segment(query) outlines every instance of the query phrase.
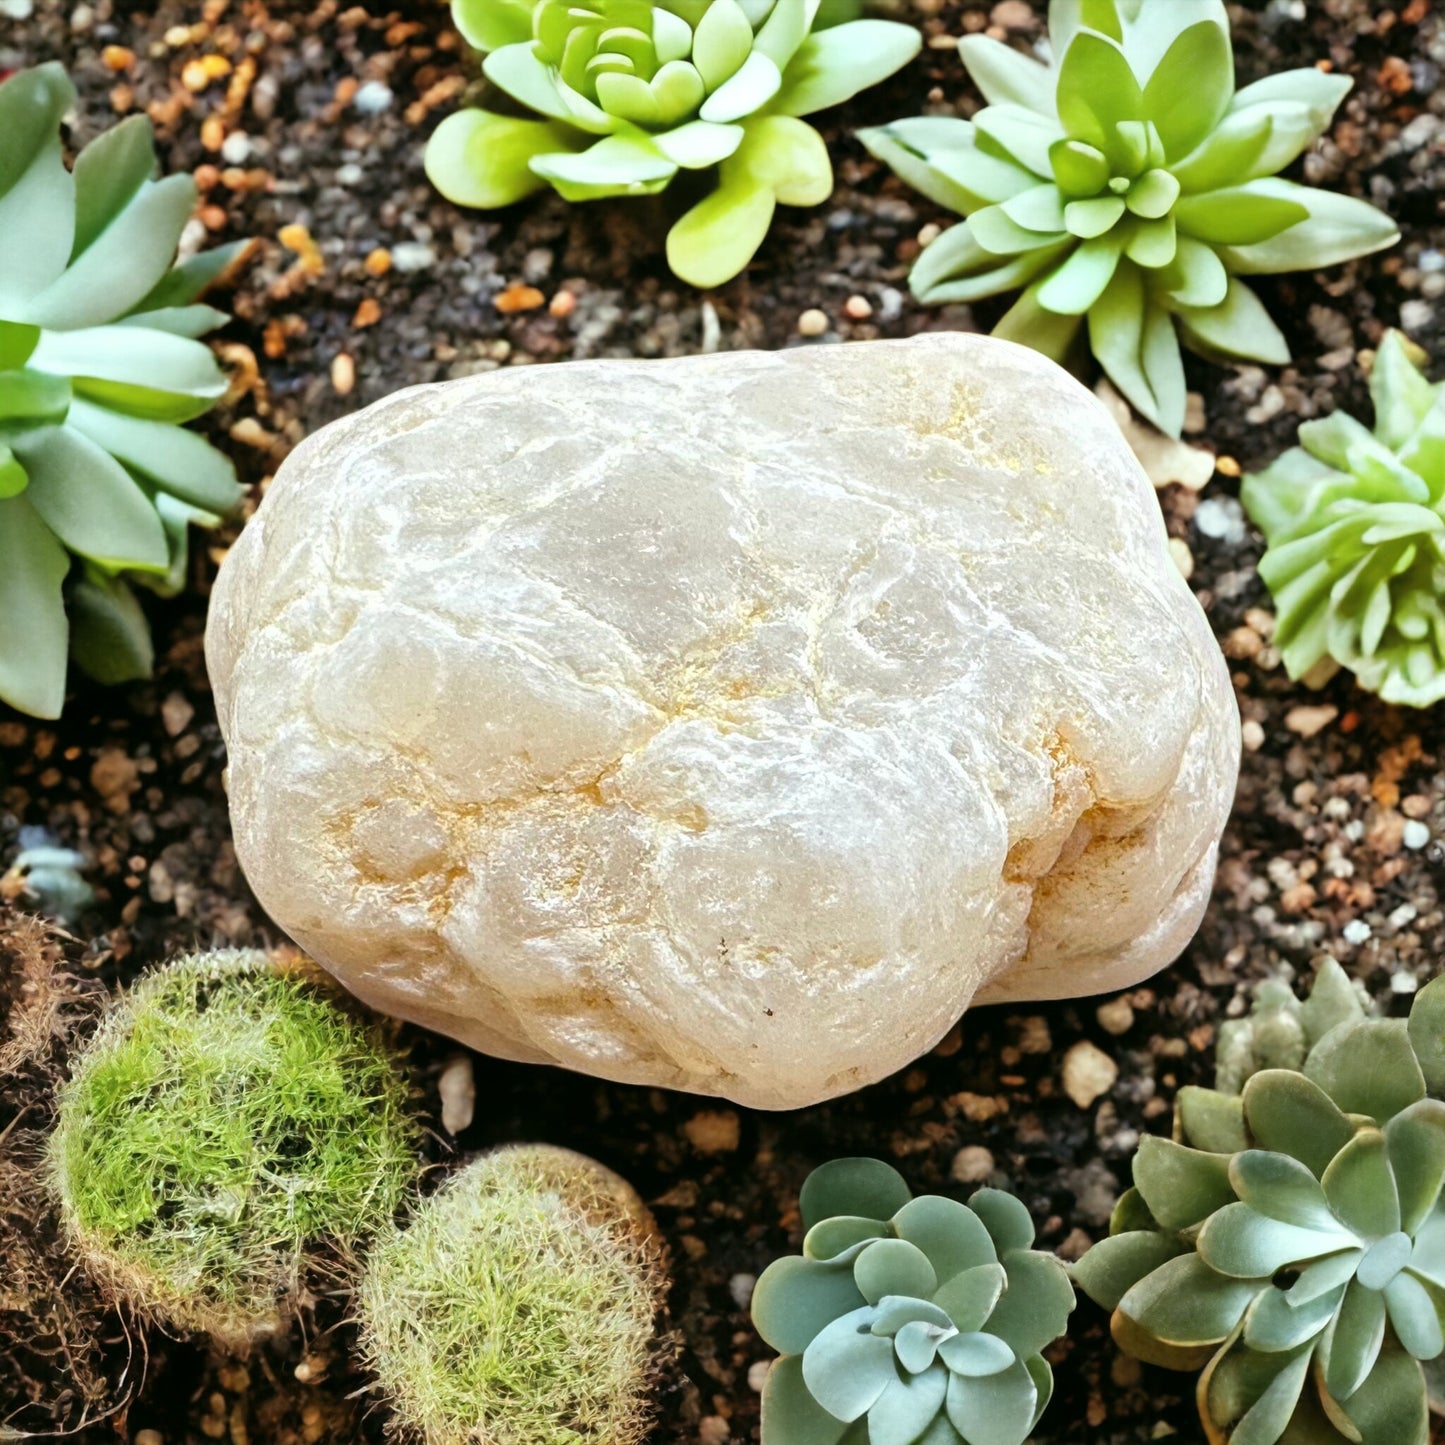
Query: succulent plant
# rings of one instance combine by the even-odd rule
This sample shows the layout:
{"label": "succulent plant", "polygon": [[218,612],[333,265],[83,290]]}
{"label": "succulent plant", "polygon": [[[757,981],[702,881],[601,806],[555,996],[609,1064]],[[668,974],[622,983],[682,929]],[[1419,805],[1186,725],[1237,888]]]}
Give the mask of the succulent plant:
{"label": "succulent plant", "polygon": [[237,1343],[275,1328],[283,1305],[310,1271],[352,1262],[361,1242],[387,1224],[418,1173],[415,1131],[406,1108],[407,1082],[378,1030],[343,1008],[311,968],[281,967],[258,951],[227,951],[183,957],[146,976],[118,1002],[80,1052],[60,1093],[49,1156],[52,1185],[68,1233],[91,1277],[139,1312]]}
{"label": "succulent plant", "polygon": [[913,1198],[901,1176],[881,1160],[836,1160],[813,1171],[802,1189],[800,1207],[806,1232],[802,1255],[776,1260],[760,1277],[752,1300],[753,1321],[764,1340],[784,1356],[773,1365],[763,1394],[763,1445],[1021,1445],[1040,1419],[1052,1392],[1052,1374],[1040,1351],[1063,1333],[1075,1300],[1064,1267],[1053,1255],[1033,1249],[1034,1227],[1026,1209],[1012,1196],[993,1189],[978,1190],[967,1205],[939,1195]]}
{"label": "succulent plant", "polygon": [[1074,1268],[1076,1283],[1112,1311],[1114,1337],[1124,1349],[1147,1361],[1178,1369],[1202,1368],[1197,1400],[1210,1445],[1337,1445],[1424,1445],[1428,1431],[1427,1388],[1422,1365],[1445,1352],[1445,1101],[1445,977],[1419,991],[1408,1021],[1365,1016],[1339,965],[1328,962],[1312,995],[1314,1039],[1299,1069],[1265,1069],[1250,1076],[1238,1096],[1197,1089],[1179,1101],[1175,1139],[1145,1138],[1134,1161],[1134,1187],[1121,1199],[1107,1239],[1094,1246]]}
{"label": "succulent plant", "polygon": [[1187,399],[1179,342],[1207,356],[1283,363],[1289,356],[1286,341],[1244,276],[1327,266],[1380,249],[1399,238],[1392,221],[1363,201],[1275,178],[1324,132],[1351,81],[1313,68],[1276,74],[1235,93],[1229,21],[1222,0],[1050,0],[1049,27],[1054,59],[1048,67],[984,35],[960,40],[963,62],[989,104],[971,120],[924,116],[859,133],[869,150],[931,198],[968,218],[927,246],[912,271],[911,287],[924,303],[967,301],[1024,288],[994,332],[1063,360],[1086,322],[1092,351],[1119,391],[1150,421],[1178,437]]}
{"label": "succulent plant", "polygon": [[1258,569],[1274,596],[1278,616],[1275,639],[1290,675],[1299,678],[1328,658],[1354,672],[1360,685],[1390,702],[1426,707],[1445,697],[1445,383],[1431,385],[1410,357],[1410,344],[1399,331],[1389,331],[1379,347],[1369,381],[1376,416],[1374,432],[1342,411],[1299,426],[1299,446],[1288,450],[1264,471],[1246,476],[1240,492],[1247,512],[1264,533],[1268,547]]}
{"label": "succulent plant", "polygon": [[658,193],[681,171],[719,169],[719,186],[674,224],[667,239],[668,262],[679,277],[700,287],[719,285],[745,268],[769,230],[776,204],[817,206],[832,192],[832,167],[820,134],[798,118],[839,103],[893,73],[920,51],[921,35],[911,26],[875,19],[852,19],[826,26],[819,24],[821,0],[452,0],[453,19],[466,40],[485,55],[482,71],[493,86],[542,119],[468,108],[444,120],[428,144],[425,166],[435,186],[457,204],[486,208],[506,206],[549,184],[569,201]]}
{"label": "succulent plant", "polygon": [[592,1159],[550,1146],[515,1145],[481,1156],[421,1203],[405,1227],[388,1230],[371,1252],[357,1292],[361,1347],[404,1432],[431,1445],[635,1445],[647,1436],[652,1415],[650,1390],[666,1352],[655,1325],[667,1286],[665,1255],[652,1218],[630,1185]]}
{"label": "succulent plant", "polygon": [[0,700],[40,717],[58,717],[64,700],[67,652],[95,679],[113,683],[149,674],[153,662],[149,632],[131,581],[169,595],[184,585],[189,523],[214,523],[241,495],[232,466],[218,451],[180,425],[208,410],[228,385],[209,348],[196,338],[227,320],[197,299],[241,249],[225,246],[174,265],[179,237],[195,206],[196,187],[187,175],[155,180],[151,125],[141,115],[125,120],[86,146],[70,172],[63,161],[58,125],[76,94],[62,67],[50,62],[0,83],[0,231],[7,258],[0,272],[0,616]]}

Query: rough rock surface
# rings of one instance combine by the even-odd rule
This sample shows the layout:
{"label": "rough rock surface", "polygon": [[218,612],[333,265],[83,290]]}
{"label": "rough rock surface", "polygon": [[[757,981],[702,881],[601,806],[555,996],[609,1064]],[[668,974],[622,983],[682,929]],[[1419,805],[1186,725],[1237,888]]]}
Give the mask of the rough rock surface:
{"label": "rough rock surface", "polygon": [[800,1106],[877,1080],[932,1046],[971,1002],[1077,995],[1125,986],[1164,966],[1188,941],[1204,907],[1238,765],[1238,721],[1225,667],[1201,612],[1170,560],[1154,493],[1100,404],[1054,364],[1003,341],[946,333],[902,342],[511,370],[403,392],[320,432],[292,454],[222,569],[211,610],[207,652],[227,742],[236,850],[269,913],[360,997],[495,1054],[777,1107]]}

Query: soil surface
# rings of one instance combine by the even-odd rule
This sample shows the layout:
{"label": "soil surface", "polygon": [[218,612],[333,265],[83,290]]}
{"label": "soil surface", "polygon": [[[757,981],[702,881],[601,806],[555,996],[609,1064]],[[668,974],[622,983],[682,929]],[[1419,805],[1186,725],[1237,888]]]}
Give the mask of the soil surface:
{"label": "soil surface", "polygon": [[[1334,956],[1396,1014],[1437,967],[1445,937],[1445,727],[1441,713],[1389,709],[1339,676],[1317,692],[1288,682],[1271,641],[1272,607],[1254,570],[1261,544],[1238,508],[1238,476],[1290,445],[1297,422],[1340,405],[1369,418],[1364,369],[1386,326],[1398,325],[1445,362],[1445,234],[1438,216],[1445,173],[1445,23],[1427,0],[1275,0],[1233,6],[1240,84],[1292,66],[1326,64],[1356,80],[1330,134],[1294,171],[1388,208],[1404,234],[1395,250],[1323,274],[1264,278],[1260,288],[1297,358],[1281,371],[1190,362],[1197,441],[1217,455],[1217,472],[1201,493],[1168,486],[1159,495],[1177,551],[1231,661],[1245,725],[1245,762],[1211,911],[1179,964],[1126,996],[972,1013],[932,1054],[888,1081],[824,1107],[775,1115],[476,1057],[477,1119],[455,1140],[436,1129],[437,1165],[500,1141],[541,1140],[586,1150],[629,1177],[652,1203],[674,1254],[679,1365],[661,1399],[656,1442],[755,1441],[763,1346],[748,1323],[748,1291],[767,1261],[798,1246],[797,1187],[815,1163],[844,1153],[878,1154],[897,1163],[917,1191],[1008,1185],[1036,1215],[1043,1244],[1072,1259],[1103,1232],[1141,1132],[1167,1132],[1176,1088],[1210,1080],[1217,1023],[1242,1011],[1257,980]],[[188,245],[258,237],[253,256],[220,301],[236,318],[218,337],[234,393],[202,427],[235,457],[255,503],[286,452],[314,428],[403,386],[505,366],[596,356],[670,356],[706,349],[824,344],[992,324],[1003,305],[921,310],[904,281],[924,229],[950,218],[887,174],[849,135],[854,128],[928,110],[969,115],[978,105],[952,41],[981,28],[1026,47],[1042,35],[1043,3],[903,0],[894,8],[927,29],[923,59],[822,121],[839,174],[836,195],[817,211],[783,211],[749,273],[703,297],[666,273],[661,237],[686,198],[569,206],[550,194],[491,216],[457,211],[429,188],[420,164],[425,137],[475,77],[443,6],[229,0],[147,5],[80,0],[0,0],[0,70],[60,58],[82,94],[69,139],[79,146],[124,113],[151,114],[164,169],[196,174],[204,201]],[[47,839],[81,851],[95,899],[58,943],[80,991],[122,983],[179,948],[282,941],[248,893],[229,842],[220,740],[201,655],[207,588],[234,529],[196,548],[194,588],[152,610],[159,662],[154,681],[114,691],[79,685],[58,724],[0,711],[0,872],[24,845]],[[287,1335],[237,1363],[151,1330],[140,1344],[114,1316],[88,1318],[77,1349],[100,1341],[109,1399],[87,1408],[84,1382],[51,1337],[10,1313],[0,1328],[0,1429],[75,1429],[86,1439],[264,1442],[380,1440],[387,1415],[349,1361],[345,1301],[322,1298]],[[1191,1379],[1136,1365],[1113,1350],[1102,1312],[1081,1301],[1070,1337],[1052,1351],[1059,1388],[1039,1442],[1199,1439]],[[6,1088],[0,1130],[44,1125],[44,1072],[64,1065],[57,1053]],[[434,1114],[437,1076],[456,1046],[408,1031],[421,1101]],[[1064,1060],[1071,1052],[1117,1081],[1084,1108],[1063,1089]],[[0,949],[13,970],[23,950],[8,912]],[[83,1311],[84,1280],[65,1285]]]}

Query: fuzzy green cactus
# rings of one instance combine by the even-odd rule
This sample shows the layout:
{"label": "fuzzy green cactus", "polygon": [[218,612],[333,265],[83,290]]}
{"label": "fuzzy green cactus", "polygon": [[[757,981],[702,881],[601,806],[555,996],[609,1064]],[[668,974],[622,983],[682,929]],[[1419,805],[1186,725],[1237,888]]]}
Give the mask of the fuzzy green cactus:
{"label": "fuzzy green cactus", "polygon": [[1369,382],[1376,418],[1373,432],[1343,411],[1300,425],[1299,443],[1262,472],[1246,476],[1240,492],[1247,512],[1264,533],[1268,546],[1259,570],[1275,598],[1278,615],[1275,639],[1291,677],[1300,677],[1328,657],[1354,673],[1360,685],[1390,702],[1426,707],[1445,696],[1445,383],[1431,385],[1411,358],[1409,341],[1392,330],[1379,347]]}
{"label": "fuzzy green cactus", "polygon": [[1326,963],[1311,999],[1313,1042],[1299,1069],[1264,1069],[1249,1077],[1240,1096],[1196,1090],[1179,1102],[1175,1140],[1145,1138],[1134,1163],[1135,1187],[1120,1202],[1109,1236],[1075,1266],[1076,1283],[1112,1311],[1115,1339],[1143,1360],[1174,1368],[1203,1369],[1197,1394],[1210,1445],[1339,1445],[1425,1445],[1429,1428],[1424,1364],[1445,1353],[1445,995],[1445,977],[1418,993],[1408,1021],[1366,1017],[1338,965]]}
{"label": "fuzzy green cactus", "polygon": [[1140,413],[1174,436],[1182,429],[1186,396],[1180,342],[1207,356],[1281,363],[1290,359],[1285,339],[1243,277],[1333,265],[1392,244],[1399,236],[1391,220],[1365,202],[1274,178],[1324,132],[1351,81],[1313,68],[1268,77],[1236,93],[1228,16],[1222,0],[1050,0],[1049,26],[1054,62],[1047,67],[984,35],[961,40],[963,62],[989,104],[970,121],[924,116],[860,133],[869,149],[925,194],[968,218],[927,247],[912,272],[911,287],[924,302],[970,301],[1023,287],[1023,294],[994,331],[1063,360],[1086,321],[1089,343],[1107,375]]}
{"label": "fuzzy green cactus", "polygon": [[966,1205],[937,1195],[913,1198],[901,1177],[887,1164],[871,1159],[842,1159],[820,1167],[806,1181],[799,1201],[806,1232],[802,1254],[773,1262],[758,1280],[752,1304],[754,1322],[764,1340],[783,1354],[770,1371],[763,1399],[763,1445],[1021,1445],[1037,1424],[1052,1393],[1052,1375],[1040,1352],[1063,1333],[1075,1300],[1064,1268],[1053,1255],[1034,1250],[1034,1228],[1026,1209],[1010,1195],[985,1188]]}
{"label": "fuzzy green cactus", "polygon": [[666,242],[669,264],[679,277],[698,286],[717,286],[745,268],[767,234],[776,204],[819,205],[833,190],[832,167],[821,136],[799,118],[841,102],[896,71],[920,51],[921,37],[913,27],[881,20],[844,18],[856,7],[841,7],[845,23],[820,23],[833,0],[515,0],[452,0],[453,19],[468,42],[485,54],[483,71],[490,84],[542,119],[468,108],[443,121],[427,146],[426,167],[433,184],[455,203],[482,208],[506,206],[549,184],[570,201],[651,194],[664,190],[680,171],[718,169],[719,185],[674,225]]}
{"label": "fuzzy green cactus", "polygon": [[144,116],[128,119],[91,142],[67,171],[58,134],[62,115],[76,101],[74,88],[58,63],[17,73],[0,86],[0,231],[6,259],[0,270],[0,617],[0,700],[40,717],[58,717],[64,700],[67,653],[96,680],[112,683],[150,675],[152,653],[148,627],[130,582],[170,595],[185,583],[189,523],[215,524],[241,496],[231,462],[180,424],[210,410],[228,385],[209,348],[197,339],[228,319],[197,298],[236,257],[241,246],[219,248],[175,265],[178,240],[196,204],[196,186],[188,175],[156,180],[151,128]]}

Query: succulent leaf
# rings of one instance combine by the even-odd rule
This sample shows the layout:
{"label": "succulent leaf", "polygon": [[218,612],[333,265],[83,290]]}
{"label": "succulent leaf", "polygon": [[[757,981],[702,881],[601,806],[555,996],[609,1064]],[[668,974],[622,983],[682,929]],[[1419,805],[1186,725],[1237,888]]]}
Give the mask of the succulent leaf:
{"label": "succulent leaf", "polygon": [[913,1198],[897,1171],[877,1160],[845,1158],[816,1169],[804,1185],[799,1206],[806,1229],[803,1256],[778,1259],[763,1273],[753,1294],[753,1320],[764,1339],[784,1353],[770,1373],[763,1400],[763,1441],[768,1445],[1018,1445],[1031,1433],[1052,1391],[1052,1375],[1039,1352],[1062,1334],[1074,1300],[1066,1271],[1056,1257],[1033,1249],[1035,1230],[1025,1207],[1003,1191],[980,1190],[968,1206],[936,1195]]}
{"label": "succulent leaf", "polygon": [[814,206],[832,192],[832,169],[822,137],[797,117],[837,104],[895,72],[922,48],[918,30],[900,23],[858,18],[859,6],[849,0],[581,0],[452,0],[453,19],[466,40],[483,53],[482,70],[490,83],[533,114],[519,117],[467,109],[444,120],[428,143],[425,162],[431,182],[456,204],[486,208],[508,205],[549,184],[570,201],[658,194],[679,171],[720,167],[718,186],[675,223],[667,240],[668,263],[679,277],[699,287],[718,286],[745,269],[766,237],[777,204]]}
{"label": "succulent leaf", "polygon": [[[860,132],[862,143],[910,184],[967,219],[931,244],[916,263],[909,285],[925,304],[965,301],[1027,287],[995,332],[1061,359],[1078,333],[1077,317],[1087,315],[1089,343],[1106,374],[1140,413],[1176,437],[1183,426],[1185,393],[1180,345],[1213,358],[1287,362],[1285,338],[1240,276],[1329,266],[1391,245],[1399,236],[1391,220],[1363,201],[1278,180],[1276,175],[1325,131],[1350,82],[1315,70],[1289,71],[1235,91],[1228,13],[1216,0],[1053,0],[1048,11],[1053,60],[1045,66],[984,35],[960,40],[961,58],[988,103],[971,121],[906,120]],[[980,252],[1018,260],[991,263]]]}
{"label": "succulent leaf", "polygon": [[[1445,1101],[1437,1097],[1445,992],[1433,983],[1419,992],[1409,1021],[1377,1018],[1337,963],[1322,966],[1309,999],[1300,1004],[1281,982],[1260,988],[1252,1012],[1219,1040],[1220,1079],[1231,1094],[1195,1088],[1182,1095],[1176,1125],[1182,1142],[1145,1140],[1135,1161],[1136,1191],[1117,1208],[1109,1238],[1094,1246],[1072,1270],[1076,1283],[1113,1314],[1115,1341],[1141,1359],[1181,1370],[1203,1367],[1197,1397],[1208,1440],[1219,1445],[1305,1445],[1422,1443],[1428,1390],[1422,1369],[1445,1354]],[[1217,1154],[1190,1148],[1203,1135],[1222,1145]],[[1227,1170],[1227,1188],[1203,1189],[1221,1166]]]}

